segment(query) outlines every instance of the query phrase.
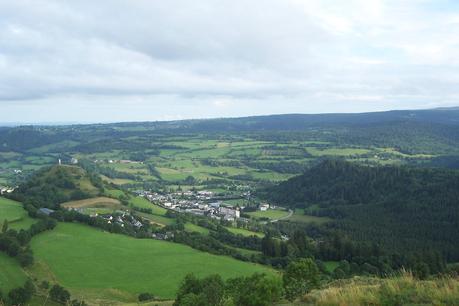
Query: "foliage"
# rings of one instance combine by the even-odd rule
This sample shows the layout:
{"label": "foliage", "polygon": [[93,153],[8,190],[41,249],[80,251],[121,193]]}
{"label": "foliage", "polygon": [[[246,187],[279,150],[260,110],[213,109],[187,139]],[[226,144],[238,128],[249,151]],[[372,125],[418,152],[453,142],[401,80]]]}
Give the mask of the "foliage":
{"label": "foliage", "polygon": [[309,259],[302,259],[296,262],[293,262],[288,265],[285,271],[283,276],[283,280],[286,298],[292,301],[301,296],[309,292],[313,289],[318,288],[319,284],[320,273],[318,268],[316,264],[312,259],[308,258]]}
{"label": "foliage", "polygon": [[308,171],[303,175],[296,177],[267,190],[265,194],[270,200],[284,205],[306,207],[313,205],[320,206],[314,213],[319,216],[325,216],[336,219],[328,227],[345,232],[353,239],[377,243],[386,249],[397,252],[421,251],[431,248],[439,251],[449,260],[459,260],[459,246],[456,242],[459,238],[458,228],[459,224],[459,173],[450,170],[387,166],[383,167],[369,167],[338,160],[326,160]]}
{"label": "foliage", "polygon": [[64,303],[64,304],[68,302],[70,299],[70,294],[66,289],[61,286],[57,284],[56,284],[52,286],[49,292],[50,298],[58,302]]}
{"label": "foliage", "polygon": [[229,279],[225,284],[220,275],[213,275],[200,279],[191,274],[185,277],[175,299],[174,306],[196,305],[209,306],[229,305],[252,306],[258,306],[271,305],[275,302],[279,301],[282,295],[282,281],[276,276],[269,276],[265,274],[253,274],[252,276]]}

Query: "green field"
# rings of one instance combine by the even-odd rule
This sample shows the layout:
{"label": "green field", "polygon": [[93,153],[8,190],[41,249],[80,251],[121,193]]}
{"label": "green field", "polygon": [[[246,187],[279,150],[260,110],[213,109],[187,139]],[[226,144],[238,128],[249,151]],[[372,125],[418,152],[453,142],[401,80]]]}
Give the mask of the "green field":
{"label": "green field", "polygon": [[261,238],[265,236],[264,235],[263,233],[256,232],[241,228],[230,227],[226,227],[226,229],[227,229],[234,234],[239,234],[245,236],[256,236]]}
{"label": "green field", "polygon": [[284,217],[288,215],[288,211],[284,210],[272,209],[270,209],[266,211],[261,211],[249,212],[248,214],[253,217],[257,218],[261,218],[278,219]]}
{"label": "green field", "polygon": [[16,230],[29,228],[32,224],[36,222],[35,220],[29,217],[26,211],[25,211],[20,203],[1,197],[0,198],[0,224],[3,224],[4,220],[8,220],[9,228],[16,229]]}
{"label": "green field", "polygon": [[327,261],[325,262],[324,263],[325,267],[328,272],[332,272],[341,264],[337,261]]}
{"label": "green field", "polygon": [[206,235],[209,234],[209,230],[206,228],[196,225],[192,223],[186,223],[185,226],[185,230],[189,232],[195,232]]}
{"label": "green field", "polygon": [[131,205],[135,207],[142,208],[151,209],[153,214],[162,215],[164,215],[167,211],[166,209],[152,203],[146,199],[142,197],[134,197],[129,200]]}
{"label": "green field", "polygon": [[295,222],[309,223],[322,224],[327,222],[332,221],[332,219],[327,217],[320,217],[309,215],[305,215],[303,209],[295,209],[294,214],[286,220],[289,220]]}
{"label": "green field", "polygon": [[17,261],[15,259],[8,256],[4,253],[0,251],[0,291],[5,292],[9,292],[11,289],[19,287],[23,285],[27,278],[26,274],[24,272]]}
{"label": "green field", "polygon": [[55,279],[77,296],[86,290],[96,295],[107,296],[113,291],[125,296],[129,299],[135,298],[135,294],[142,292],[150,292],[165,298],[173,298],[181,280],[188,273],[193,273],[199,276],[203,276],[213,273],[219,273],[225,278],[251,274],[255,272],[264,272],[271,273],[272,270],[262,266],[238,261],[228,257],[213,255],[195,250],[186,246],[169,242],[146,239],[136,239],[126,236],[108,233],[82,225],[65,223],[60,223],[54,230],[39,235],[33,238],[31,245],[38,262],[35,266],[35,272],[48,279]]}

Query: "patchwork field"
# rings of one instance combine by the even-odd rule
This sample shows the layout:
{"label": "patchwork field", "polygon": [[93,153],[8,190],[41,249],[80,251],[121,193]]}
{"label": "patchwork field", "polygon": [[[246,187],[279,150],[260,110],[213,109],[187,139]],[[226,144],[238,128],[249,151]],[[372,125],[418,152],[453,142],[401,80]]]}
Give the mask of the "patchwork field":
{"label": "patchwork field", "polygon": [[203,276],[213,273],[219,273],[225,278],[247,275],[257,272],[273,273],[271,269],[257,265],[238,261],[228,257],[211,255],[180,244],[147,239],[134,239],[130,237],[108,233],[82,225],[65,223],[61,223],[52,231],[41,234],[35,237],[31,243],[37,262],[31,270],[42,278],[55,279],[77,296],[85,291],[91,293],[91,298],[122,299],[126,302],[133,301],[139,292],[149,292],[164,298],[173,298],[181,280],[188,273],[193,273],[199,276]]}
{"label": "patchwork field", "polygon": [[23,209],[22,204],[2,197],[0,197],[0,224],[3,224],[4,220],[8,220],[8,227],[16,230],[29,228],[32,224],[36,222],[36,221],[28,216],[27,212]]}

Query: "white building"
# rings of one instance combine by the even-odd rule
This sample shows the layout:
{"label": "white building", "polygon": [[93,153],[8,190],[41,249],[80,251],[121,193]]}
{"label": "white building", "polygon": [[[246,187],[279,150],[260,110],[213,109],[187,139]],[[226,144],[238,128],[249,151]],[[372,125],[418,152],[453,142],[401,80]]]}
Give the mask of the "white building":
{"label": "white building", "polygon": [[270,207],[270,205],[266,203],[262,203],[261,205],[260,203],[259,210],[262,211],[267,211]]}

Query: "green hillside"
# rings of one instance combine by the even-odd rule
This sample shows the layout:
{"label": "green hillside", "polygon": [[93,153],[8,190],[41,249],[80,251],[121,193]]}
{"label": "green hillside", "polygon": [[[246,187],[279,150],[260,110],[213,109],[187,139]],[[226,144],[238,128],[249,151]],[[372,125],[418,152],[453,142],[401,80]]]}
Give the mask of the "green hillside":
{"label": "green hillside", "polygon": [[8,256],[4,253],[0,251],[0,291],[5,292],[9,292],[9,290],[22,286],[25,282],[27,278],[26,275],[22,269],[19,264],[15,259]]}
{"label": "green hillside", "polygon": [[334,218],[331,227],[343,231],[356,240],[379,243],[386,249],[399,252],[423,251],[429,249],[440,251],[449,261],[457,261],[459,257],[459,233],[457,229],[459,225],[459,172],[451,170],[388,166],[365,166],[339,160],[327,160],[308,170],[305,174],[291,179],[265,191],[264,195],[271,201],[287,206],[296,207],[316,207],[310,212],[317,216]]}
{"label": "green hillside", "polygon": [[353,305],[357,306],[362,305],[459,305],[459,281],[457,278],[445,277],[437,279],[425,280],[417,280],[411,274],[407,273],[399,276],[383,279],[371,277],[358,277],[346,280],[337,281],[329,285],[322,289],[315,290],[303,297],[302,305]]}
{"label": "green hillside", "polygon": [[36,221],[29,217],[27,213],[23,208],[21,204],[15,201],[0,197],[0,224],[3,224],[4,220],[8,220],[8,228],[19,230],[22,229],[26,229],[30,227]]}
{"label": "green hillside", "polygon": [[173,298],[180,282],[187,273],[193,273],[200,277],[214,273],[220,274],[225,278],[247,275],[257,272],[265,272],[272,273],[270,269],[257,265],[238,261],[228,257],[211,255],[180,244],[147,239],[134,239],[126,236],[108,233],[82,225],[65,223],[61,223],[52,231],[41,234],[33,239],[31,243],[37,262],[31,271],[42,278],[54,279],[77,295],[84,295],[88,293],[98,298],[122,298],[128,301],[135,298],[135,294],[143,292],[149,292],[164,298]]}
{"label": "green hillside", "polygon": [[38,171],[29,179],[13,192],[12,196],[19,201],[26,204],[30,204],[36,207],[43,207],[56,208],[60,203],[94,197],[101,193],[102,183],[98,177],[90,174],[80,167],[67,165],[56,165],[51,167],[47,167]]}

